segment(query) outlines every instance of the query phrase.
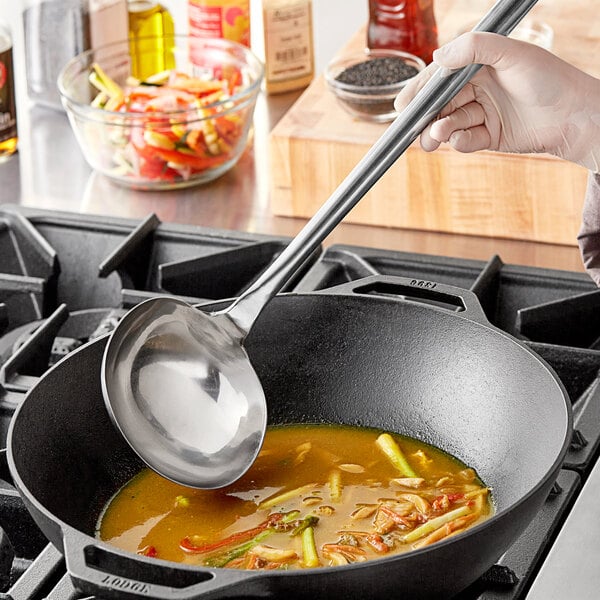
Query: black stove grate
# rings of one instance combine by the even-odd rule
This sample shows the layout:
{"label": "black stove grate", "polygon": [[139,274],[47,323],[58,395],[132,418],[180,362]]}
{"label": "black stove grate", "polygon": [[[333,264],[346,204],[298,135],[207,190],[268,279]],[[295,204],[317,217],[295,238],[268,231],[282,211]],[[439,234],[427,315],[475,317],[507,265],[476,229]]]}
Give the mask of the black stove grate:
{"label": "black stove grate", "polygon": [[[194,303],[231,299],[244,291],[276,257],[290,240],[285,238],[162,224],[153,214],[142,222],[53,212],[9,206],[0,211],[0,256],[11,257],[0,265],[0,447],[5,445],[7,428],[16,406],[49,366],[80,345],[112,330],[127,308],[155,294],[173,294]],[[522,600],[600,451],[600,346],[600,317],[595,316],[600,294],[586,274],[504,264],[498,255],[486,262],[337,245],[315,254],[305,269],[287,285],[286,291],[305,292],[323,289],[374,275],[398,276],[448,284],[472,290],[478,297],[490,323],[524,341],[556,370],[573,403],[575,431],[569,452],[551,495],[525,533],[489,572],[456,600]],[[4,454],[0,451],[0,542],[0,600],[81,599],[67,575],[61,554],[49,545],[29,515],[11,482]]]}

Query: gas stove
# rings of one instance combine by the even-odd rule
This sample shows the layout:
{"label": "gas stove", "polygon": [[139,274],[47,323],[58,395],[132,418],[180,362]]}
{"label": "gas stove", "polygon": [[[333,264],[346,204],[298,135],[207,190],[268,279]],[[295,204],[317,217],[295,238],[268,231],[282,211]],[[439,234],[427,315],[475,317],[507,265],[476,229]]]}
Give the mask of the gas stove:
{"label": "gas stove", "polygon": [[[79,346],[110,331],[129,307],[155,294],[173,294],[195,304],[234,298],[244,291],[290,241],[286,238],[161,223],[153,214],[139,221],[47,211],[6,205],[0,211],[0,448],[5,448],[8,425],[16,407],[49,367]],[[513,546],[482,578],[459,596],[456,600],[545,598],[541,590],[554,582],[545,575],[565,563],[564,554],[580,520],[578,507],[589,501],[586,490],[596,483],[595,466],[600,449],[600,292],[585,274],[504,264],[498,255],[482,261],[406,253],[351,246],[337,245],[319,250],[283,291],[304,292],[319,290],[372,275],[395,275],[459,286],[474,291],[491,323],[523,341],[555,368],[573,403],[575,430],[565,462],[550,495],[533,522]],[[30,517],[11,481],[4,450],[0,450],[0,600],[81,599],[66,571],[62,555],[44,537]],[[583,597],[558,594],[555,598]]]}

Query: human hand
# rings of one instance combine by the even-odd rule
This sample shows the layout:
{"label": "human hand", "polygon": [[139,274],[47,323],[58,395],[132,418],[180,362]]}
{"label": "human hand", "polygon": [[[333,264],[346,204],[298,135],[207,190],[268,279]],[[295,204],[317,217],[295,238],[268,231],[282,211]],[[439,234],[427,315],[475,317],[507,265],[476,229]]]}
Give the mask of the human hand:
{"label": "human hand", "polygon": [[421,134],[421,147],[427,151],[433,151],[446,141],[459,152],[472,152],[485,149],[516,153],[548,153],[581,165],[594,172],[600,172],[600,81],[537,46],[495,34],[479,32],[464,34],[434,52],[434,62],[411,81],[398,96],[395,103],[396,110],[401,111],[431,77],[437,66],[453,70],[476,62],[484,65],[476,74]]}

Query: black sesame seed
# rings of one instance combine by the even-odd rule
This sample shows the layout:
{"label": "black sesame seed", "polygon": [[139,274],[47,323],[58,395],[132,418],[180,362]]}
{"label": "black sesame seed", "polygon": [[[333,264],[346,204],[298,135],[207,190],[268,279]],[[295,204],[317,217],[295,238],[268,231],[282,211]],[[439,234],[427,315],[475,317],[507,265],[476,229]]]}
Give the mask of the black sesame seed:
{"label": "black sesame seed", "polygon": [[418,71],[415,67],[406,63],[403,59],[396,57],[376,57],[353,65],[345,69],[335,78],[337,82],[363,87],[388,85],[400,82],[416,75]]}

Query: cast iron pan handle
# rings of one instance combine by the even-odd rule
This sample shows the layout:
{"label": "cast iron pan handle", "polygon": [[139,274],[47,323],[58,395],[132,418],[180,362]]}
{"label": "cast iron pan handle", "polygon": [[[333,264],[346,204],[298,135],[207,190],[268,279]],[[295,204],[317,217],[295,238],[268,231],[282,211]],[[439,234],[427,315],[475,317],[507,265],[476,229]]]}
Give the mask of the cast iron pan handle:
{"label": "cast iron pan handle", "polygon": [[102,544],[95,544],[89,537],[75,530],[69,530],[64,533],[63,543],[67,570],[76,588],[85,593],[92,593],[101,597],[114,597],[136,599],[171,600],[190,600],[207,596],[213,597],[211,593],[226,589],[231,590],[243,584],[247,584],[251,579],[264,578],[264,574],[247,571],[228,569],[202,569],[194,570],[151,558],[130,555],[117,549],[111,549]]}
{"label": "cast iron pan handle", "polygon": [[423,302],[457,313],[475,322],[486,325],[490,325],[477,296],[472,292],[463,288],[426,280],[406,277],[379,275],[374,275],[320,291],[327,293],[374,295]]}

